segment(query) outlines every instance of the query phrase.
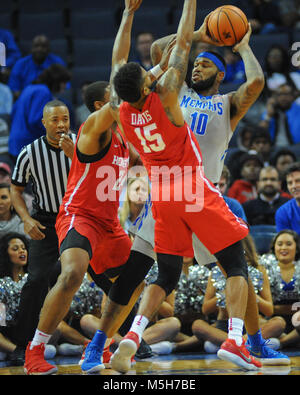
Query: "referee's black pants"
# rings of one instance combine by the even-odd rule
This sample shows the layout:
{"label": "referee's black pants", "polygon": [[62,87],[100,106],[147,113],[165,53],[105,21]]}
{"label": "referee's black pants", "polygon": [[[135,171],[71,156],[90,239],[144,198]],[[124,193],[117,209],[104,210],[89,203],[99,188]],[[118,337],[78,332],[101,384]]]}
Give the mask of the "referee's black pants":
{"label": "referee's black pants", "polygon": [[22,289],[19,307],[17,322],[14,331],[14,341],[17,346],[26,347],[28,343],[33,337],[38,324],[40,312],[49,289],[51,273],[55,267],[59,257],[58,239],[55,229],[55,223],[56,217],[36,214],[32,216],[47,228],[41,231],[45,234],[45,238],[41,240],[30,240],[29,247],[28,279]]}

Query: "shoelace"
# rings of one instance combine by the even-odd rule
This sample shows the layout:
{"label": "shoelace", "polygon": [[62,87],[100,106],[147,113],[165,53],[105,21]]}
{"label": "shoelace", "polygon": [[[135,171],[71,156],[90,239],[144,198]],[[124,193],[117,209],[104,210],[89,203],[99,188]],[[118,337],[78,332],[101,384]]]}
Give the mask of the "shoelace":
{"label": "shoelace", "polygon": [[[281,353],[277,351],[272,349],[272,348],[268,346],[271,342],[270,339],[266,339],[268,340],[264,340],[264,341],[261,345],[260,343],[259,349],[263,351],[262,354],[265,354],[265,357],[270,357],[272,358],[280,355],[281,357],[282,355]],[[249,342],[247,340],[247,349],[251,349],[251,346]]]}
{"label": "shoelace", "polygon": [[280,352],[276,351],[269,347],[268,346],[271,342],[268,338],[267,341],[266,339],[262,345],[262,348],[264,348],[264,353],[268,354],[268,356],[274,357],[279,355],[283,355]]}
{"label": "shoelace", "polygon": [[85,359],[86,361],[93,360],[98,360],[100,363],[101,361],[101,355],[99,360],[99,354],[101,354],[101,349],[99,347],[95,346],[91,346],[87,351],[86,349]]}

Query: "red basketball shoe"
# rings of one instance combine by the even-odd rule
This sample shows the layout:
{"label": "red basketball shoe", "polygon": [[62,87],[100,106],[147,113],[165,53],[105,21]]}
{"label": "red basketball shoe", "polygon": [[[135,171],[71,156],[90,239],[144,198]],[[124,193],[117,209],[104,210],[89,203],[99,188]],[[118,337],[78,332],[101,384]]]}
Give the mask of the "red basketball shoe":
{"label": "red basketball shoe", "polygon": [[234,364],[247,370],[256,370],[262,366],[262,364],[252,356],[250,354],[245,345],[245,341],[243,340],[242,346],[238,346],[235,341],[236,340],[231,339],[227,339],[221,346],[217,354],[220,359],[228,361],[234,363]]}
{"label": "red basketball shoe", "polygon": [[128,332],[126,336],[122,340],[119,344],[119,346],[111,358],[111,363],[112,369],[122,373],[126,373],[131,367],[132,358],[133,358],[136,352],[140,345],[138,335],[134,332]]}
{"label": "red basketball shoe", "polygon": [[44,357],[45,346],[42,342],[40,345],[35,346],[30,350],[31,341],[26,348],[25,357],[24,372],[28,375],[49,375],[54,373],[58,370],[56,366],[50,364],[46,361]]}

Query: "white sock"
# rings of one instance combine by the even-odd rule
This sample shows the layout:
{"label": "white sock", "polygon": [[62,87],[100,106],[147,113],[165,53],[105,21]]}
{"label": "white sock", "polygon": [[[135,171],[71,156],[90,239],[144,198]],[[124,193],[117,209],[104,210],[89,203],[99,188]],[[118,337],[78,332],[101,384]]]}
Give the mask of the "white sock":
{"label": "white sock", "polygon": [[142,337],[143,333],[147,326],[149,322],[149,321],[147,318],[147,317],[141,315],[137,315],[134,320],[131,326],[130,331],[134,332],[137,334],[139,338],[139,342],[141,342]]}
{"label": "white sock", "polygon": [[233,339],[235,340],[237,345],[239,346],[241,345],[243,340],[242,336],[243,332],[244,321],[238,318],[229,318],[228,323],[228,337],[229,339]]}
{"label": "white sock", "polygon": [[31,343],[30,349],[31,349],[35,346],[39,345],[42,343],[47,344],[52,335],[49,335],[40,331],[37,329],[35,333],[34,337]]}

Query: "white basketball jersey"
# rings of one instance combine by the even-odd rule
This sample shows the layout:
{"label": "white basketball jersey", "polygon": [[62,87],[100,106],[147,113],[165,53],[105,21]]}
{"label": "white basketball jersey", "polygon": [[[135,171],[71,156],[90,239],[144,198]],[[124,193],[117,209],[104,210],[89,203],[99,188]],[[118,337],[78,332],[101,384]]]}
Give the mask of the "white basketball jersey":
{"label": "white basketball jersey", "polygon": [[233,133],[231,129],[230,120],[230,104],[228,95],[201,96],[184,84],[179,95],[179,101],[185,120],[193,131],[196,137],[200,147],[202,155],[205,176],[213,183],[217,183],[220,179],[229,143]]}

